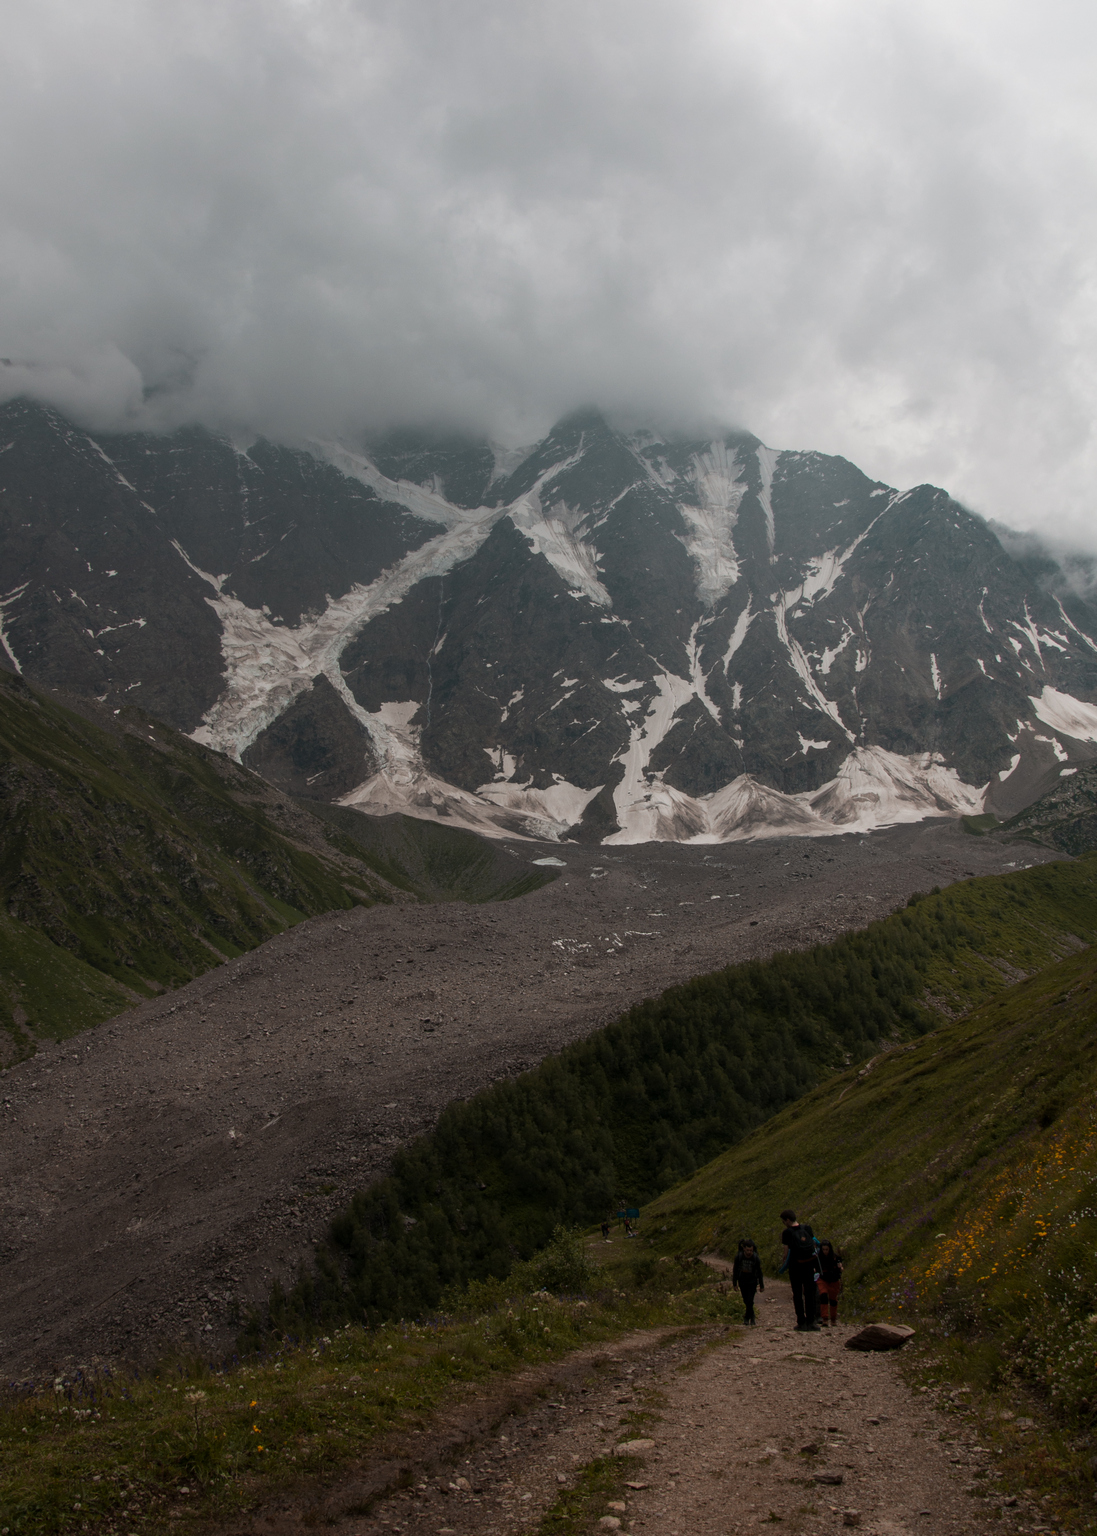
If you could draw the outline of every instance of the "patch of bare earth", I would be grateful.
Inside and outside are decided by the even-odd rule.
[[[321,1525],[351,1536],[523,1536],[536,1531],[562,1490],[575,1486],[585,1466],[627,1440],[646,1440],[619,1496],[590,1509],[586,1527],[593,1532],[641,1532],[648,1536],[731,1536],[766,1528],[813,1536],[854,1529],[877,1536],[955,1536],[977,1530],[992,1517],[997,1530],[1032,1530],[1025,1517],[992,1495],[990,1453],[906,1385],[895,1354],[860,1354],[843,1348],[853,1329],[842,1324],[815,1334],[796,1332],[788,1286],[773,1282],[757,1302],[758,1327],[714,1328],[692,1336],[657,1330],[525,1375],[499,1394],[468,1404],[438,1430],[388,1446],[384,1456],[321,1494],[288,1501],[224,1528],[227,1536],[292,1536]],[[742,1315],[737,1302],[730,1302],[729,1317]]]

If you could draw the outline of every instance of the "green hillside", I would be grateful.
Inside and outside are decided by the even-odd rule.
[[[405,815],[371,816],[338,805],[298,800],[299,807],[326,824],[325,836],[329,845],[366,862],[372,870],[396,888],[408,891],[421,900],[464,901],[475,904],[513,899],[544,886],[558,877],[558,871],[531,867],[527,859],[517,858],[501,845],[468,831]]]
[[[500,899],[544,883],[547,878],[469,833],[421,827],[397,816],[377,823],[350,810],[317,817],[317,807],[292,802],[250,771],[200,746],[137,710],[98,712],[85,702],[77,713],[0,671],[0,1021],[9,1036],[6,1060],[31,1050],[35,1034],[63,1038],[155,993],[181,984],[306,917],[334,909],[395,899]]]
[[[1097,938],[1097,860],[1057,863],[966,883],[913,900],[907,908],[833,944],[731,967],[672,989],[525,1074],[448,1108],[433,1131],[396,1156],[393,1175],[359,1194],[332,1225],[330,1242],[288,1298],[277,1292],[271,1298],[269,1324],[296,1332],[321,1323],[415,1315],[436,1307],[446,1287],[505,1272],[544,1244],[557,1222],[590,1223],[621,1202],[639,1203],[680,1182],[726,1148],[847,1067],[938,1028],[943,1018],[1003,992],[1017,975],[1036,971]]]
[[[711,1250],[731,1255],[741,1234],[754,1234],[768,1263],[776,1260],[780,1209],[789,1204],[845,1251],[848,1304],[859,1312],[910,1320],[931,1337],[948,1379],[993,1389],[1013,1384],[1067,1429],[1090,1428],[1097,1412],[1097,950],[1087,949],[1014,986],[916,1044],[894,1049],[812,1091],[686,1182],[648,1205],[643,1222],[655,1245],[668,1252]]]

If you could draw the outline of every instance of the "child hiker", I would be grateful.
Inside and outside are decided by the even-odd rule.
[[[817,1281],[821,1324],[833,1327],[837,1325],[838,1300],[842,1287],[843,1265],[840,1252],[836,1251],[830,1241],[824,1240],[819,1245],[817,1259],[819,1274]]]
[[[733,1288],[739,1291],[744,1302],[745,1312],[744,1323],[749,1326],[755,1326],[754,1299],[756,1290],[764,1291],[764,1277],[761,1262],[752,1239],[745,1239],[740,1242],[738,1252],[733,1264],[732,1279]]]

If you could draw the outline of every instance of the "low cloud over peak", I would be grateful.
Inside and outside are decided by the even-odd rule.
[[[92,423],[166,427],[188,420],[295,440],[430,419],[527,442],[578,401],[675,424],[718,418],[742,423],[773,444],[842,452],[884,480],[940,482],[988,515],[1089,543],[1094,462],[1094,109],[1083,67],[1095,44],[1093,12],[1077,3],[944,5],[792,0],[778,9],[698,2],[517,7],[494,0],[449,7],[430,0],[268,0],[258,3],[45,0],[8,18],[0,207],[0,391],[42,397]]]

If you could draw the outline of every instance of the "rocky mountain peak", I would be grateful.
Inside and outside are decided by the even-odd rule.
[[[571,414],[528,451],[509,455],[473,438],[404,430],[368,444],[234,445],[200,428],[158,438],[137,434],[94,437],[34,403],[14,402],[0,411],[4,567],[0,604],[4,657],[36,682],[141,705],[289,789],[377,811],[404,810],[510,836],[720,840],[790,831],[811,836],[987,807],[1010,814],[1097,754],[1097,614],[1008,553],[989,526],[934,486],[897,492],[838,457],[772,450],[745,432],[696,440],[617,428],[594,410]]]

